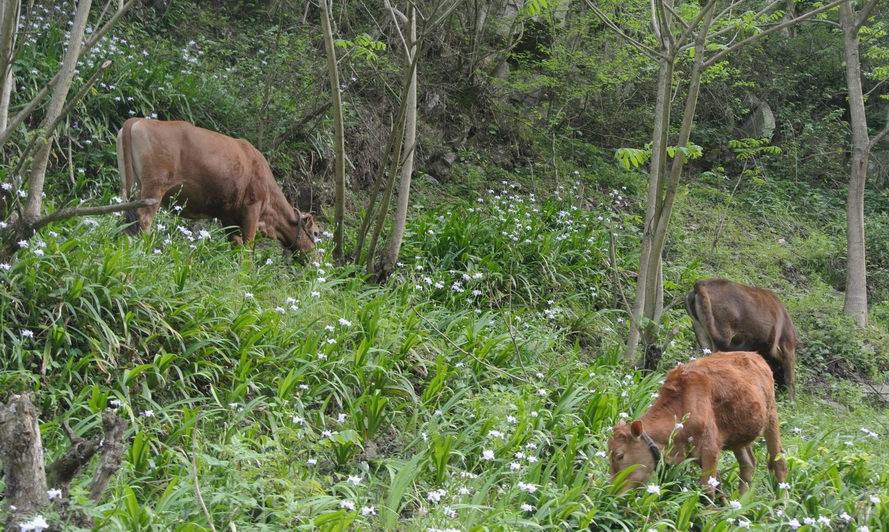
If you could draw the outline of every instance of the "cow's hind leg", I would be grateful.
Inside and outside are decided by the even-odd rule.
[[[734,454],[739,464],[739,491],[742,495],[747,492],[751,484],[755,469],[756,464],[755,457],[753,453],[752,445],[747,445],[733,449]]]
[[[166,187],[154,186],[146,186],[143,184],[140,193],[140,199],[156,199],[156,204],[138,208],[135,212],[131,211],[127,211],[125,218],[126,222],[139,222],[130,226],[130,231],[135,234],[139,231],[147,231],[149,228],[160,207],[160,205],[167,190]]]

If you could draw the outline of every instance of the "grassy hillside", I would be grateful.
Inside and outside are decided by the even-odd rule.
[[[869,190],[867,209],[872,326],[858,331],[841,313],[844,272],[844,192],[830,182],[801,182],[779,159],[734,184],[742,169],[692,169],[682,185],[665,256],[666,313],[661,336],[665,350],[656,373],[629,368],[621,357],[638,255],[646,176],[618,168],[610,151],[574,137],[551,137],[518,120],[507,125],[458,108],[454,99],[446,117],[421,116],[421,151],[436,149],[453,122],[476,125],[480,133],[462,146],[446,177],[421,158],[399,270],[384,284],[369,283],[355,267],[333,265],[329,241],[300,262],[283,257],[277,244],[261,241],[254,250],[231,248],[220,227],[161,214],[153,233],[124,237],[117,217],[76,219],[44,228],[0,268],[0,401],[19,391],[33,391],[41,415],[43,443],[50,461],[68,449],[63,420],[82,436],[98,432],[102,413],[111,407],[129,420],[128,451],[103,503],[90,503],[84,478],[72,485],[71,504],[107,530],[511,530],[522,529],[663,530],[889,530],[889,423],[885,408],[860,383],[883,383],[889,373],[889,196]],[[329,186],[324,174],[331,129],[324,115],[295,133],[287,128],[325,98],[313,79],[321,64],[309,25],[293,21],[284,31],[244,4],[241,19],[211,3],[174,2],[167,15],[138,11],[96,54],[116,60],[109,74],[64,126],[47,181],[50,206],[108,201],[118,192],[114,145],[116,127],[130,115],[193,119],[201,125],[250,139],[267,153],[285,190],[296,194],[309,178],[324,217]],[[772,289],[785,301],[800,333],[798,401],[780,400],[781,425],[790,473],[788,486],[777,486],[765,471],[765,446],[759,443],[754,488],[744,498],[737,494],[737,464],[728,453],[720,464],[726,501],[703,502],[694,464],[663,469],[650,486],[618,497],[609,477],[605,444],[616,421],[643,413],[672,365],[699,355],[681,299],[696,279],[718,275]],[[365,79],[395,77],[387,58],[372,66],[353,65],[356,87],[346,96],[353,163],[347,241],[354,241],[369,154],[378,152],[380,119],[368,113],[386,92]],[[23,99],[49,78],[62,45],[67,14],[47,10],[43,38],[28,40],[18,59]],[[64,530],[77,529],[58,505],[43,515]],[[10,181],[16,147],[9,147],[10,158],[0,163],[0,182]],[[508,101],[506,116],[529,113],[522,103]],[[645,121],[626,112],[620,123]]]
[[[750,521],[760,528],[786,527],[792,520],[827,519],[840,530],[846,521],[879,530],[889,517],[885,411],[862,403],[859,395],[825,394],[820,363],[808,350],[801,357],[803,393],[797,404],[782,403],[781,412],[791,487],[781,489],[759,467],[754,491],[742,499],[733,494],[737,468],[728,455],[721,465],[731,504],[699,504],[694,467],[668,468],[654,482],[660,490],[614,497],[603,452],[610,428],[623,415],[636,416],[645,410],[663,375],[627,370],[619,358],[625,325],[615,305],[608,255],[608,230],[632,249],[634,211],[612,192],[596,193],[592,174],[564,184],[561,194],[536,194],[517,182],[489,184],[494,188],[456,199],[437,187],[418,201],[406,243],[404,265],[385,286],[366,285],[351,268],[331,266],[327,248],[305,266],[285,262],[274,244],[255,251],[232,250],[217,227],[205,233],[178,219],[162,216],[155,233],[136,239],[119,236],[118,219],[84,220],[41,233],[2,274],[3,390],[34,389],[45,414],[44,441],[51,457],[68,446],[59,421],[67,418],[78,433],[94,430],[104,409],[116,406],[133,424],[133,441],[107,504],[92,508],[78,485],[73,498],[105,528],[203,530],[209,522],[196,503],[194,469],[215,526],[275,530],[317,526],[321,528],[440,529],[570,527],[683,529],[691,521],[704,530],[722,530]],[[743,264],[731,261],[751,248],[773,248],[771,230],[754,231],[756,216],[735,210],[731,235],[747,226],[744,248],[727,245],[708,260],[688,261],[714,223],[694,216],[715,190],[702,185],[685,196],[668,277],[678,280],[711,271],[758,279],[769,277],[774,256]],[[804,306],[821,315],[830,312],[815,305],[836,305],[835,295],[815,278],[794,292],[790,281],[772,283],[790,302],[795,318]],[[662,365],[696,356],[687,321],[676,310],[669,321],[678,330]],[[885,369],[885,350],[867,359]],[[682,228],[696,222],[706,229]]]

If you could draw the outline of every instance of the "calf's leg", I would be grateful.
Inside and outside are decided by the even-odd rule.
[[[773,401],[767,425],[764,433],[768,450],[768,468],[775,476],[778,482],[785,482],[787,473],[787,467],[783,457],[783,451],[781,447],[781,442],[779,424],[776,406]]]
[[[716,489],[719,485],[717,481],[716,486],[711,479],[716,479],[718,482],[718,473],[719,447],[707,447],[699,450],[700,454],[700,462],[702,469],[701,483],[703,487],[709,495],[711,499],[715,499]]]

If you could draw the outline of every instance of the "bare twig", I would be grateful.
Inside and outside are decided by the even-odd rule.
[[[870,0],[859,12],[858,17],[856,23],[856,29],[860,29],[867,21],[876,5],[881,0]]]
[[[201,490],[199,481],[197,463],[197,427],[195,426],[192,430],[192,449],[191,472],[195,495],[202,510],[208,521],[209,526],[212,531],[216,532],[212,517],[204,501]]]
[[[870,141],[867,148],[868,152],[872,151],[875,146],[889,133],[889,113],[887,111],[886,122],[882,130],[873,137]]]
[[[661,57],[661,54],[637,40],[629,36],[624,32],[590,0],[586,0],[587,4],[596,16],[609,28],[623,38],[634,47],[652,60],[656,60]]]
[[[703,68],[707,69],[726,55],[755,41],[765,36],[775,32],[797,24],[814,16],[837,7],[848,0],[835,0],[835,1],[785,22],[767,29],[757,34],[742,40],[722,50],[703,62]]]

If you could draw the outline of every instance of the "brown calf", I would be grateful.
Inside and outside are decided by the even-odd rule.
[[[165,121],[131,118],[125,122],[118,134],[117,152],[121,183],[121,197],[125,202],[134,185],[138,184],[140,199],[157,198],[158,204],[138,209],[136,213],[127,213],[129,221],[138,220],[134,230],[147,230],[162,201],[169,203],[173,196],[184,203],[183,216],[190,218],[218,218],[224,225],[240,227],[240,235],[231,234],[235,243],[252,242],[257,231],[277,240],[290,250],[312,250],[319,235],[319,229],[311,214],[300,212],[289,203],[274,178],[265,157],[247,141],[230,137],[180,121]]]
[[[768,290],[744,285],[723,279],[712,279],[695,282],[694,288],[686,297],[686,309],[692,319],[697,340],[701,348],[717,351],[755,351],[765,358],[771,368],[776,382],[787,387],[791,400],[795,395],[795,352],[797,341],[795,328],[784,306],[774,293]]]
[[[649,480],[661,456],[669,464],[676,464],[691,456],[702,468],[701,481],[712,495],[716,489],[717,468],[720,452],[724,449],[732,450],[740,465],[740,493],[746,493],[756,465],[752,444],[761,435],[765,436],[769,454],[768,468],[781,483],[785,481],[787,468],[781,454],[779,424],[772,373],[762,357],[751,351],[714,354],[676,367],[669,372],[656,401],[642,417],[628,424],[622,421],[616,426],[608,443],[612,478],[630,465],[640,465],[628,477],[622,492]]]

